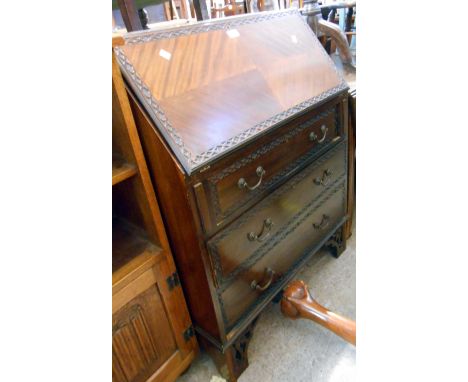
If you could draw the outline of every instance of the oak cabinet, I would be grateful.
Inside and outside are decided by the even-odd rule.
[[[112,90],[113,94],[112,167],[112,195],[113,201],[112,234],[112,377],[114,382],[172,382],[188,367],[199,350],[181,288],[157,202],[118,65],[113,57]],[[112,43],[119,44],[119,39],[115,38]]]

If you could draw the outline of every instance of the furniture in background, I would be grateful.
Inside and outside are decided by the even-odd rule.
[[[354,10],[357,1],[328,2],[324,5],[319,5],[317,0],[304,0],[304,8],[300,11],[307,18],[307,22],[318,37],[329,54],[337,68],[349,86],[348,95],[348,103],[349,109],[348,116],[349,120],[348,127],[348,193],[347,214],[349,218],[344,226],[345,237],[349,238],[352,234],[355,200],[355,183],[356,179],[355,164],[356,134],[356,82],[355,51],[356,35],[355,30],[351,32],[352,27],[355,29]],[[342,17],[338,26],[334,21],[335,15],[334,11],[339,10],[343,11],[347,9],[346,19]],[[323,19],[324,15],[328,17],[328,21]],[[338,54],[334,51],[339,47]]]
[[[356,1],[338,1],[332,2],[326,1],[320,6],[322,19],[325,21],[321,27],[323,33],[322,35],[326,40],[325,44],[327,52],[331,54],[335,53],[337,47],[341,47],[342,49],[346,49],[355,50],[356,41],[355,40],[356,33],[355,28],[355,15]],[[334,33],[338,33],[341,35],[338,39]],[[346,38],[347,44],[343,44]],[[338,18],[336,17],[338,11]]]
[[[248,12],[259,12],[282,9],[289,7],[298,7],[309,25],[325,47],[328,53],[334,53],[337,49],[342,60],[346,64],[354,66],[354,62],[351,50],[349,44],[356,42],[351,40],[355,35],[355,31],[352,31],[354,20],[354,9],[356,5],[356,1],[344,1],[328,3],[325,5],[321,5],[318,0],[289,0],[287,3],[282,0],[251,0],[246,2]],[[336,10],[344,10],[347,9],[346,19],[343,17],[339,25],[334,22]],[[322,17],[327,14],[328,19]]]
[[[319,5],[318,0],[304,0],[304,6],[301,10],[301,12],[307,20],[307,22],[311,28],[327,49],[328,53],[331,53],[330,44],[333,45],[333,53],[337,47],[342,62],[348,65],[354,66],[355,64],[352,53],[349,46],[349,42],[345,32],[346,26],[350,21],[345,25],[343,17],[343,29],[337,24],[328,20],[325,20],[322,16],[322,11],[330,8],[335,9],[345,9],[343,8],[353,9],[357,5],[355,1],[342,2],[332,3],[325,6]],[[352,17],[353,13],[351,13],[351,21]]]
[[[348,87],[313,33],[297,10],[244,15],[158,31],[137,32],[125,36],[125,43],[114,50],[127,82],[131,106],[166,226],[169,239],[199,341],[213,357],[222,375],[234,382],[248,365],[247,350],[258,315],[282,290],[306,262],[325,245],[337,257],[344,251],[346,243],[343,226],[347,219],[348,142]]]
[[[353,221],[355,213],[356,181],[356,117],[356,68],[353,66],[343,62],[340,55],[333,53],[332,52],[331,57],[337,69],[342,75],[349,87],[348,94],[348,201],[347,206],[348,210],[347,214],[349,218],[344,226],[345,236],[347,238],[351,237],[352,231]]]
[[[211,18],[219,18],[223,17],[230,16],[247,13],[246,6],[246,1],[232,0],[211,0]]]
[[[189,20],[195,17],[196,11],[194,4],[191,0],[156,0],[152,1],[144,0],[113,0],[113,10],[119,10],[125,29],[129,32],[147,29],[148,24],[152,24],[160,22],[182,19]],[[152,17],[148,17],[147,9],[153,8]],[[115,28],[115,20],[113,15],[113,28]]]
[[[112,83],[112,195],[113,199],[112,236],[112,362],[113,382],[174,381],[178,375],[187,368],[198,352],[197,343],[176,270],[145,160],[119,67],[113,54]],[[113,38],[113,46],[123,42],[122,38]]]

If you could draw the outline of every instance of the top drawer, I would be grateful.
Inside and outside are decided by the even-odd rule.
[[[277,184],[284,179],[299,166],[317,154],[326,150],[335,141],[344,136],[344,132],[342,120],[342,103],[336,100],[311,113],[304,115],[281,127],[266,138],[258,140],[236,154],[222,160],[206,173],[202,182],[195,186],[195,193],[206,233],[212,233],[233,218],[237,216],[262,197]]]

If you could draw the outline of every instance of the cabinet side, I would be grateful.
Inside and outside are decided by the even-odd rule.
[[[192,190],[188,187],[182,167],[180,166],[161,136],[153,126],[148,117],[135,97],[129,92],[131,105],[153,183],[161,208],[164,222],[178,271],[187,301],[193,322],[213,337],[220,341],[224,338],[224,330],[214,305],[212,292],[214,288],[210,286],[207,275],[211,272],[209,264],[205,262],[203,254],[204,244],[198,218],[198,212],[193,199]]]

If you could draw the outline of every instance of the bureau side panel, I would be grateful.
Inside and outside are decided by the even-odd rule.
[[[191,199],[182,170],[161,137],[153,127],[138,102],[130,93],[131,104],[147,161],[153,183],[163,214],[163,218],[166,228],[178,271],[190,311],[193,322],[217,339],[221,339],[223,331],[219,324],[217,317],[207,276],[211,271],[208,266],[204,262],[202,249],[204,245],[195,220],[197,213],[196,208]]]

